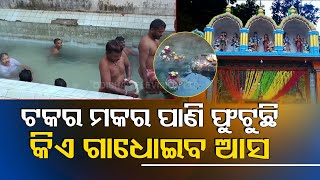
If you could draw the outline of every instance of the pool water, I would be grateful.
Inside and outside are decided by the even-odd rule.
[[[99,62],[103,56],[105,51],[105,46],[87,46],[68,43],[64,43],[59,56],[55,57],[50,56],[50,49],[54,42],[44,41],[22,40],[15,40],[1,39],[0,48],[0,52],[4,52],[8,53],[10,57],[15,59],[31,68],[33,75],[33,82],[54,85],[54,79],[61,78],[67,82],[67,86],[73,88],[84,89],[82,90],[98,91],[100,84]],[[142,82],[138,72],[139,62],[137,56],[130,56],[129,58],[132,68],[132,79],[138,83],[140,91],[142,88]],[[164,96],[160,94],[144,97],[141,98],[159,98]]]

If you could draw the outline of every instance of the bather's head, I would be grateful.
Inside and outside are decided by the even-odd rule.
[[[67,87],[67,84],[64,79],[60,78],[59,78],[55,80],[55,86]]]
[[[116,61],[120,60],[120,56],[121,58],[123,48],[119,42],[115,40],[110,40],[106,45],[106,55],[108,60],[112,62],[118,62]]]
[[[33,79],[31,71],[26,69],[24,69],[19,73],[19,77],[20,81],[31,82],[33,81]]]
[[[54,44],[57,49],[61,49],[62,47],[62,40],[58,38],[54,39]]]
[[[0,56],[1,64],[5,66],[8,66],[10,63],[10,59],[8,54],[6,53],[1,53]]]
[[[121,36],[118,36],[118,38],[117,36],[115,40],[119,42],[123,49],[124,47],[125,49],[125,38]]]
[[[149,35],[154,39],[160,39],[165,31],[166,27],[166,23],[162,20],[160,19],[156,19],[152,21],[150,25],[149,31]]]

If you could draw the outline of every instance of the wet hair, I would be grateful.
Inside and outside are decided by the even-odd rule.
[[[60,78],[58,78],[57,80],[56,78],[54,85],[56,86],[67,87],[67,84],[64,79]]]
[[[62,39],[57,38],[55,39],[54,40],[54,44],[55,44]]]
[[[117,41],[121,41],[119,42],[124,41],[125,41],[125,38],[121,36],[119,36],[114,39]]]
[[[166,28],[166,24],[163,20],[159,19],[156,19],[152,21],[150,25],[150,29],[159,29],[161,27]]]
[[[31,71],[26,69],[24,69],[19,73],[19,77],[20,81],[31,82],[33,81],[31,80],[33,80]]]
[[[121,53],[123,49],[123,48],[119,42],[115,40],[110,40],[106,45],[106,54],[111,54],[113,52],[117,53]]]
[[[0,61],[2,59],[4,55],[8,56],[8,53],[1,53],[0,56]]]

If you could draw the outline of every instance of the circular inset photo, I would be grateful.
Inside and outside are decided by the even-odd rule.
[[[157,49],[154,60],[154,66],[156,77],[163,89],[164,89],[171,94],[178,97],[190,97],[195,96],[203,92],[208,88],[209,88],[213,81],[216,73],[217,65],[217,58],[214,50],[210,44],[202,37],[192,32],[179,32],[171,35],[164,40]]]

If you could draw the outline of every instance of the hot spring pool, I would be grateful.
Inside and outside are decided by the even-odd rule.
[[[49,52],[54,42],[44,41],[22,40],[15,40],[1,39],[0,48],[0,52],[5,52],[9,54],[9,56],[16,59],[22,63],[30,67],[33,74],[33,81],[39,83],[54,85],[54,80],[57,78],[63,78],[67,83],[67,87],[93,91],[98,91],[100,84],[99,62],[104,54],[105,50],[105,46],[87,46],[77,45],[70,43],[64,43],[60,55],[57,57],[51,57]],[[132,79],[138,83],[140,91],[142,88],[142,82],[138,73],[139,61],[137,56],[131,56],[129,58],[132,68]],[[146,96],[153,98],[164,97],[160,94],[158,95]]]

